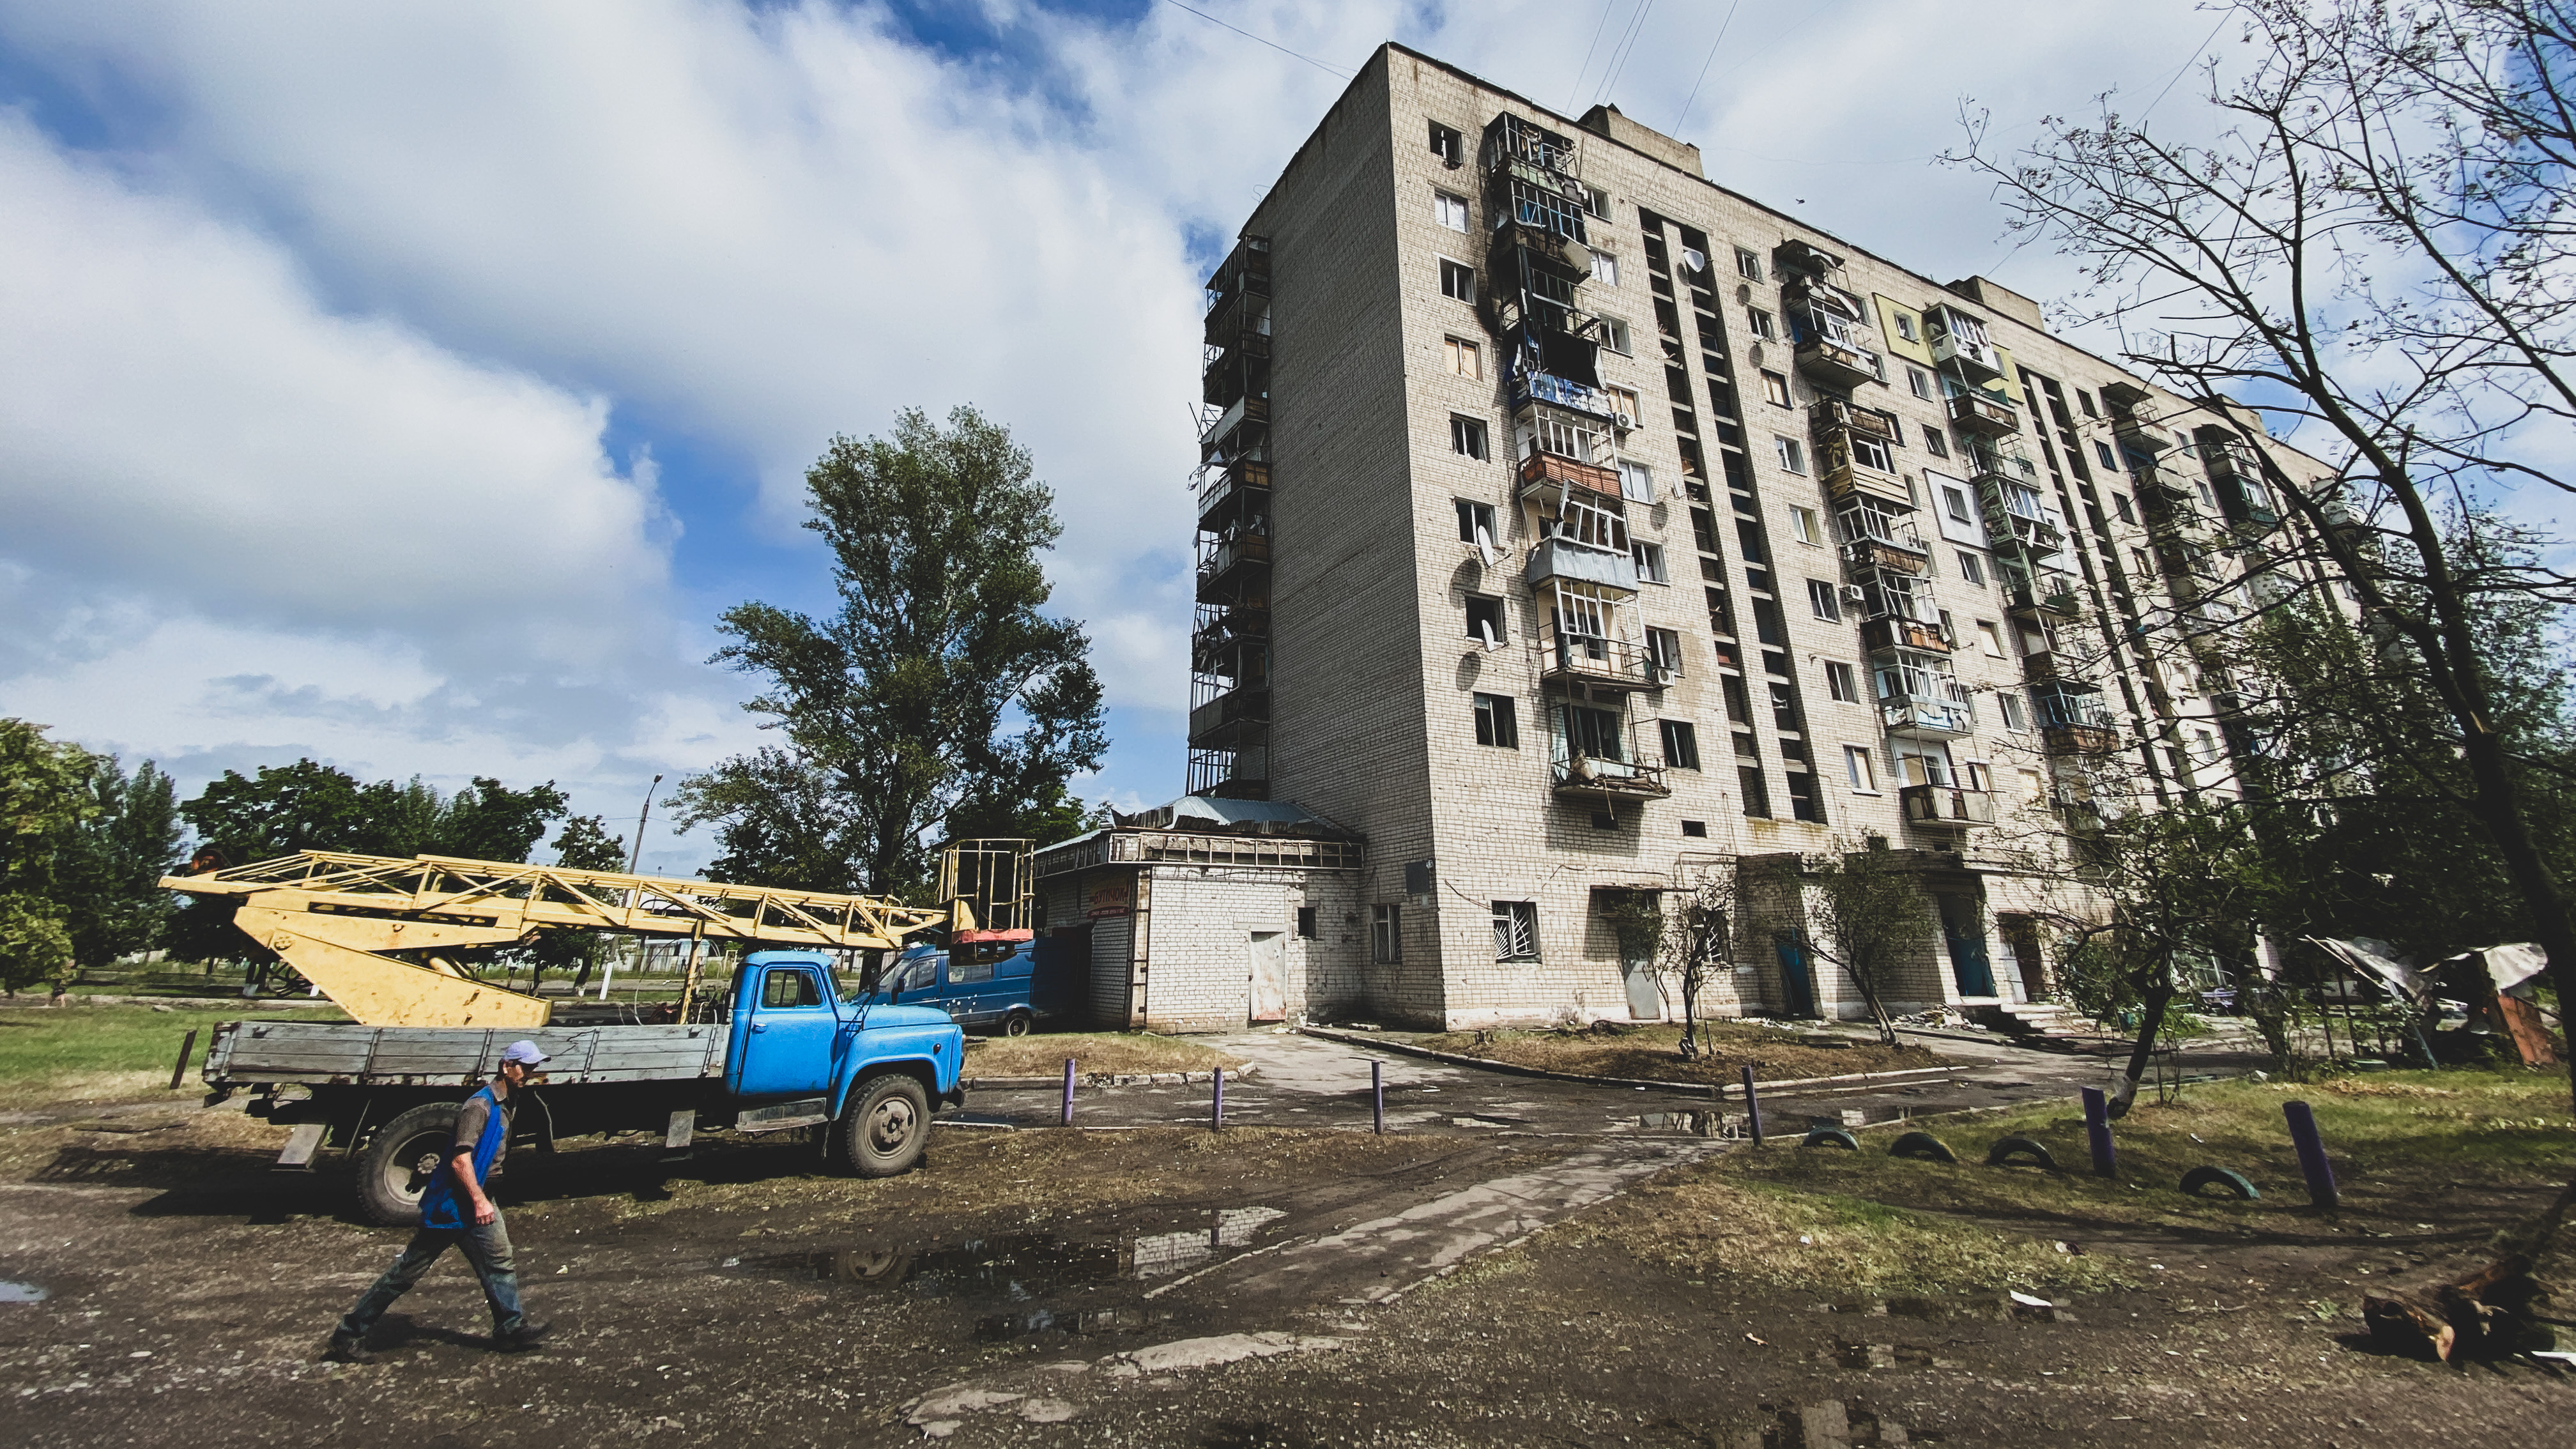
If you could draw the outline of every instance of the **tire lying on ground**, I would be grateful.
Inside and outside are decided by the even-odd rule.
[[[863,1080],[852,1091],[851,1100],[834,1130],[840,1155],[853,1173],[864,1178],[892,1177],[910,1170],[918,1163],[926,1143],[931,1112],[927,1093],[918,1080],[902,1072],[888,1072]]]
[[[376,1131],[360,1159],[356,1187],[362,1209],[372,1221],[388,1227],[417,1227],[421,1220],[421,1199],[452,1142],[462,1103],[430,1103],[401,1113]]]
[[[1811,1128],[1802,1141],[1802,1147],[1834,1146],[1857,1152],[1859,1143],[1850,1132],[1840,1127],[1820,1127]]]
[[[2030,1138],[2021,1136],[2007,1136],[1997,1140],[1990,1149],[1986,1161],[1988,1166],[2006,1166],[2015,1156],[2029,1156],[2039,1167],[2052,1172],[2058,1170],[2053,1155],[2046,1146]]]
[[[2202,1196],[2204,1188],[2214,1185],[2224,1188],[2231,1195],[2241,1200],[2260,1200],[2259,1191],[2251,1181],[2236,1171],[2212,1164],[2206,1164],[2192,1169],[2180,1179],[2179,1190],[2187,1195]]]
[[[1945,1163],[1956,1163],[1958,1159],[1954,1151],[1938,1138],[1927,1132],[1916,1130],[1904,1133],[1891,1144],[1888,1150],[1891,1156],[1917,1158]]]

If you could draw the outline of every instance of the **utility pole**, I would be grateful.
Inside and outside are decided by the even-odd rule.
[[[637,874],[643,837],[653,795],[664,776],[658,773],[652,777],[639,812],[637,829],[631,846],[628,875]],[[604,964],[598,999],[604,1004],[608,999],[614,972],[613,957]],[[636,939],[637,971],[641,970],[644,945],[640,935]],[[637,892],[628,892],[627,908],[631,911],[638,902]]]

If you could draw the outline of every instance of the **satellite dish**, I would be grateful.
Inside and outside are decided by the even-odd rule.
[[[1682,254],[1687,270],[1694,272],[1706,271],[1707,267],[1707,260],[1704,254],[1695,249],[1684,247]]]

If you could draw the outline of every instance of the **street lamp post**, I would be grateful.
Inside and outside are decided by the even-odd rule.
[[[654,792],[664,776],[658,772],[652,779],[639,812],[637,829],[631,846],[628,875],[636,874],[639,866],[642,841]],[[603,1003],[608,1000],[614,972],[614,957],[604,965],[601,987],[598,998]],[[638,905],[639,894],[631,889],[628,893],[627,908],[631,911]],[[641,971],[643,944],[639,936],[635,944],[638,954],[637,970]]]

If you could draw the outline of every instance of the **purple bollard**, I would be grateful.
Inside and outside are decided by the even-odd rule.
[[[1748,1122],[1751,1139],[1758,1148],[1763,1142],[1763,1134],[1760,1109],[1754,1082],[1753,1069],[1748,1065],[1742,1069],[1742,1083],[1748,1110]]]
[[[1065,1062],[1060,1125],[1069,1128],[1073,1121],[1077,1058],[1068,1057]]]
[[[2096,1087],[2080,1089],[2094,1172],[2098,1176],[2117,1177],[2116,1151],[2112,1136],[2105,1093]]]
[[[2309,1104],[2295,1099],[2284,1104],[2284,1111],[2313,1207],[2331,1212],[2339,1206],[2339,1192]]]
[[[1211,1129],[1222,1129],[1224,1122],[1224,1070],[1220,1067],[1213,1070],[1212,1078]]]
[[[1384,1135],[1384,1090],[1382,1074],[1382,1062],[1372,1059],[1373,1131],[1378,1135]]]

